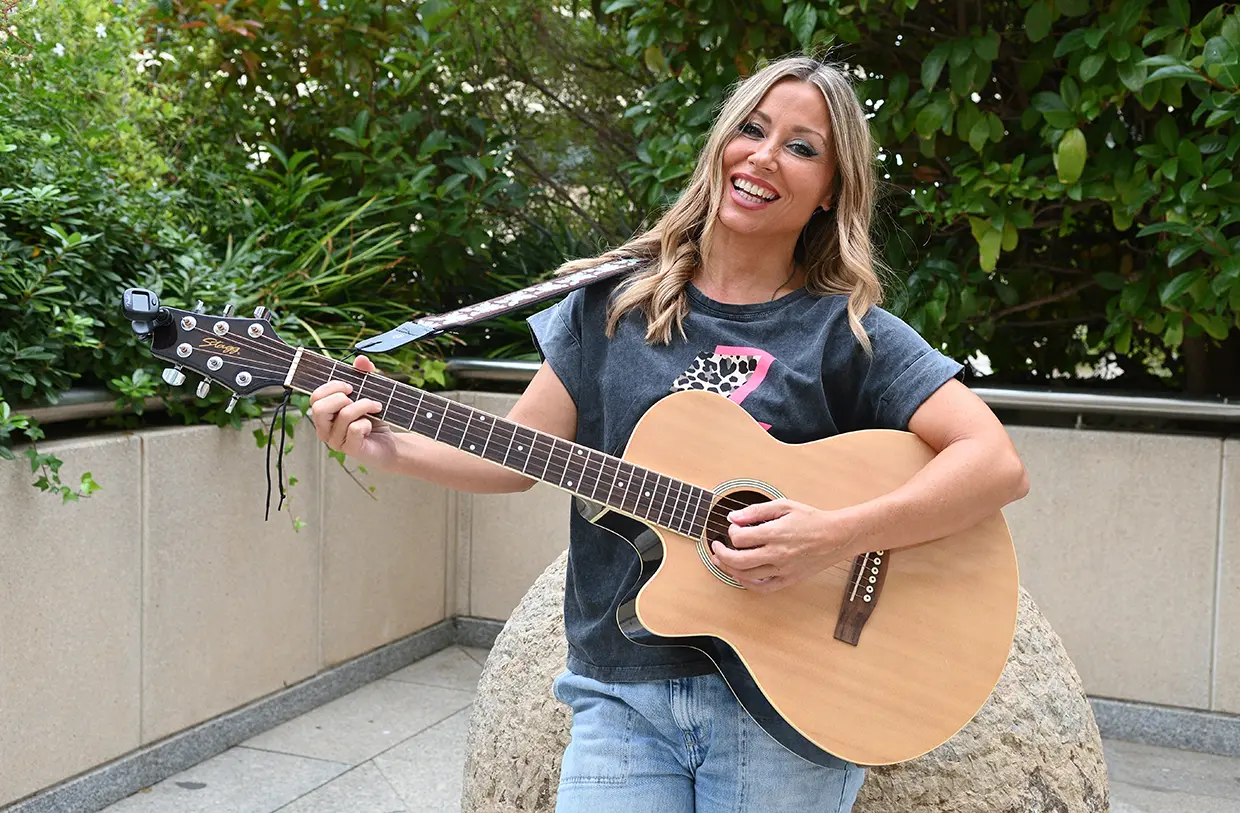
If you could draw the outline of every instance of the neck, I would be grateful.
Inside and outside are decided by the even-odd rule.
[[[631,464],[623,460],[501,418],[375,373],[364,373],[346,364],[300,347],[292,356],[284,385],[307,394],[328,381],[345,381],[353,387],[352,398],[374,400],[383,405],[378,419],[489,461],[633,517],[692,537],[704,530],[711,499],[711,491]]]
[[[795,290],[804,283],[804,273],[798,268],[794,269],[795,234],[787,241],[766,237],[757,238],[738,234],[720,226],[711,236],[711,244],[693,281],[706,295],[718,301],[733,304],[747,304],[767,301]]]

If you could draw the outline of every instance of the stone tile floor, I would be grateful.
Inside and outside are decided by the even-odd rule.
[[[286,723],[105,809],[107,813],[458,813],[468,714],[487,650],[451,647]],[[1240,813],[1240,758],[1229,758],[1110,740],[1103,742],[1111,780],[1112,813]]]

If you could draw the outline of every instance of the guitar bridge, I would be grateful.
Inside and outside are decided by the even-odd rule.
[[[861,554],[854,559],[852,574],[845,588],[847,592],[842,603],[834,635],[835,639],[855,646],[859,644],[860,635],[876,604],[885,578],[887,556],[884,550]]]

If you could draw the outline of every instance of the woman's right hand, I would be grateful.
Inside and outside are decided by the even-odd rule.
[[[353,387],[344,381],[330,381],[315,389],[310,396],[310,409],[317,436],[333,450],[340,451],[364,465],[380,468],[393,464],[397,455],[395,435],[385,423],[369,416],[382,411],[383,404],[365,397],[355,402],[348,397]],[[363,372],[372,372],[376,369],[366,356],[358,356],[353,363],[353,368]]]

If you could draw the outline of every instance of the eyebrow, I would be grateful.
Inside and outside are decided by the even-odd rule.
[[[792,132],[812,135],[817,137],[825,147],[828,142],[827,138],[814,129],[800,125],[791,128]],[[759,118],[769,125],[771,121],[770,117],[766,114],[759,110],[754,110],[752,114],[754,117]]]

